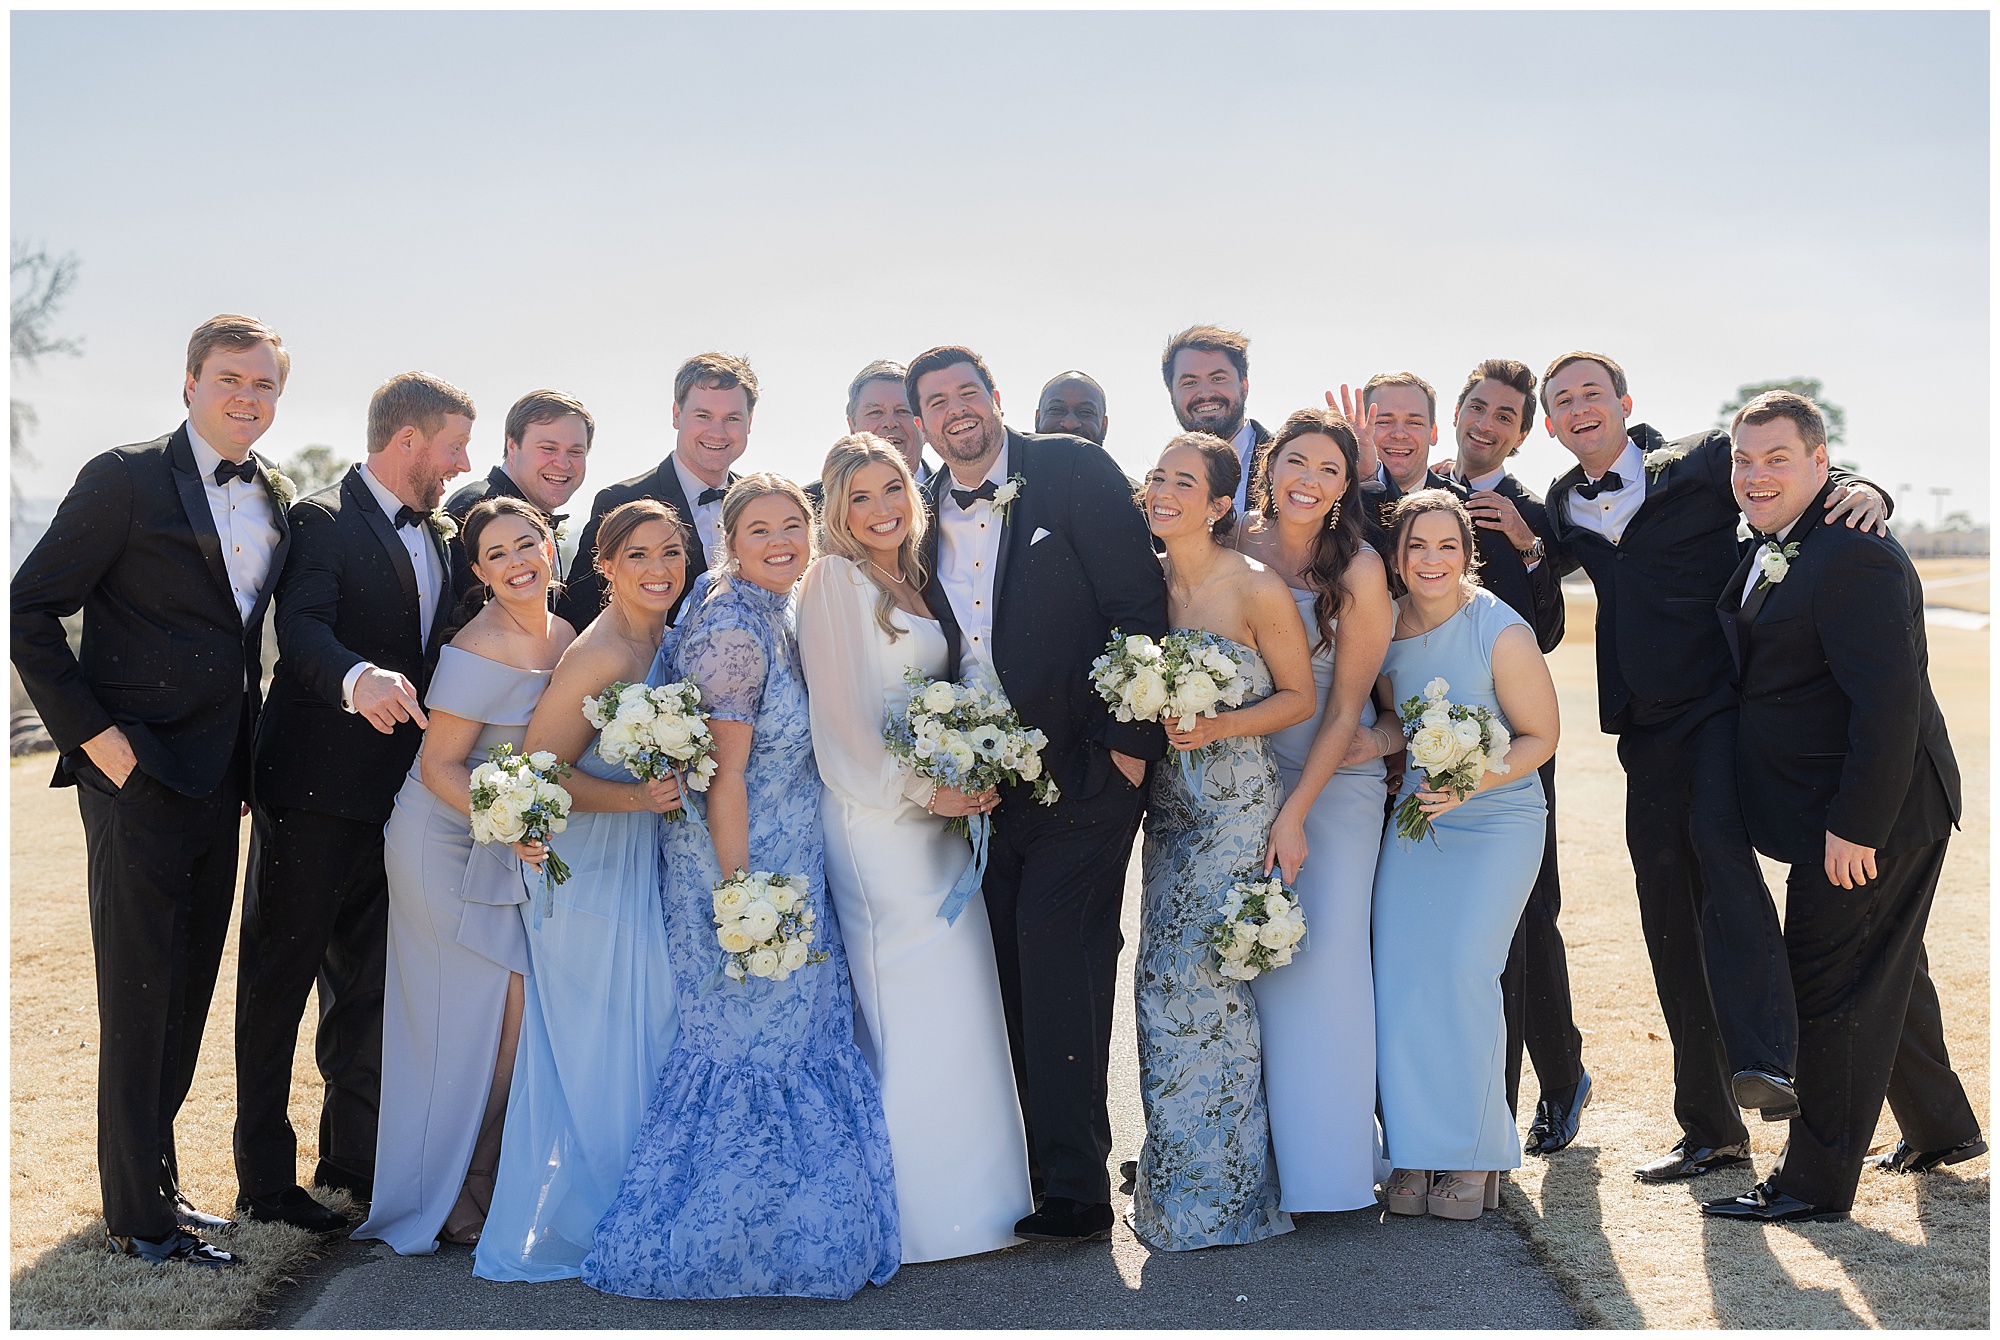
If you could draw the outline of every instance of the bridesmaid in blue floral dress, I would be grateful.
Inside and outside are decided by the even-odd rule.
[[[804,685],[793,632],[790,591],[811,558],[808,503],[798,486],[773,474],[753,474],[733,484],[722,508],[730,565],[726,575],[704,574],[691,594],[676,658],[678,675],[698,682],[717,742],[718,771],[705,797],[691,797],[688,821],[663,827],[663,893],[680,1017],[678,1038],[659,1077],[618,1195],[600,1223],[581,1277],[593,1289],[640,1298],[706,1298],[774,1295],[843,1298],[895,1274],[901,1253],[895,1182],[879,1090],[853,1039],[854,1006],[848,970],[825,885],[818,780]],[[785,980],[723,978],[709,896],[724,870],[788,872],[805,880],[825,963],[805,966]]]
[[[1194,630],[1238,662],[1251,683],[1243,707],[1196,719],[1185,733],[1168,721],[1169,742],[1182,752],[1199,750],[1199,781],[1192,783],[1185,756],[1156,765],[1145,823],[1144,894],[1134,996],[1146,1135],[1136,1171],[1130,1226],[1149,1246],[1172,1251],[1248,1243],[1292,1230],[1291,1218],[1282,1210],[1264,1096],[1258,1012],[1248,983],[1221,977],[1208,938],[1232,882],[1261,874],[1269,835],[1284,794],[1264,736],[1311,717],[1317,701],[1303,623],[1286,583],[1275,572],[1216,543],[1230,528],[1240,467],[1232,446],[1210,435],[1194,433],[1170,441],[1146,483],[1145,502],[1150,529],[1164,542],[1170,622],[1177,631]]]
[[[596,560],[609,603],[565,651],[529,724],[524,748],[549,751],[575,765],[566,785],[574,798],[567,829],[549,844],[571,869],[565,882],[521,908],[529,962],[520,1040],[491,1206],[474,1258],[474,1274],[487,1279],[533,1281],[576,1277],[620,1182],[642,1118],[675,1034],[674,983],[660,902],[659,813],[680,808],[679,787],[671,777],[644,784],[600,755],[581,701],[617,682],[666,683],[671,663],[662,655],[666,616],[684,588],[686,533],[675,511],[664,502],[642,498],[609,511],[599,527]]]

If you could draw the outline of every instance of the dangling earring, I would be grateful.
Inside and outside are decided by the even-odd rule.
[[[1337,528],[1342,512],[1342,500],[1336,500],[1329,512],[1327,524],[1327,529],[1332,530]]]

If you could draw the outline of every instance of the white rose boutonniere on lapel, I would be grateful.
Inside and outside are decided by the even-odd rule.
[[[1753,591],[1781,583],[1788,574],[1790,561],[1796,557],[1799,547],[1799,542],[1792,542],[1781,547],[1767,541],[1759,552],[1756,560],[1761,576]]]
[[[275,467],[266,467],[264,473],[265,481],[273,496],[281,507],[288,508],[297,500],[297,488],[296,483]]]
[[[1669,444],[1643,454],[1642,463],[1650,484],[1657,484],[1671,464],[1686,456],[1691,448],[1684,444]]]
[[[1005,522],[1009,508],[1019,495],[1026,482],[1024,476],[1017,473],[1009,476],[1005,482],[998,486],[991,501],[991,506],[998,517]]]
[[[457,521],[441,508],[433,510],[429,515],[429,523],[440,542],[449,543],[458,533],[459,529]]]

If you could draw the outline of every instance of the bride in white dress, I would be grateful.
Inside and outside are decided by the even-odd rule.
[[[970,859],[969,843],[945,830],[945,817],[990,812],[998,801],[992,792],[970,795],[908,776],[883,744],[885,716],[907,705],[906,669],[939,678],[947,665],[946,634],[925,603],[919,558],[927,514],[901,452],[869,433],[836,442],[823,470],[822,556],[804,577],[797,599],[798,643],[808,686],[814,750],[821,776],[828,885],[848,955],[858,1013],[857,1039],[880,1084],[895,1169],[905,1263],[960,1257],[1014,1245],[1013,1224],[1033,1211],[1026,1151],[986,910],[976,896],[950,924],[937,911]]]

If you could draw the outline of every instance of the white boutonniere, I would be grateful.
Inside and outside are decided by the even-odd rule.
[[[1649,484],[1657,484],[1670,465],[1688,454],[1690,447],[1684,444],[1670,444],[1643,454],[1642,465],[1647,474]]]
[[[1797,556],[1799,542],[1792,542],[1781,547],[1766,541],[1756,559],[1761,576],[1753,591],[1781,583],[1788,574],[1790,561]]]
[[[264,473],[267,486],[281,507],[289,508],[297,499],[297,488],[296,483],[275,467],[266,467]]]
[[[1026,482],[1024,476],[1017,473],[1009,476],[1007,480],[997,488],[991,502],[992,509],[1004,523],[1009,508],[1019,495]]]
[[[448,542],[457,536],[459,529],[457,522],[443,508],[431,511],[428,518],[430,525],[441,542]]]

